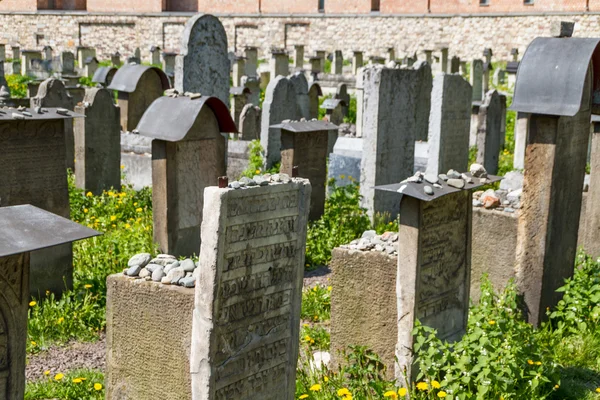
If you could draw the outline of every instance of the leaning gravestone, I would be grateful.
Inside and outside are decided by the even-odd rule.
[[[500,97],[496,89],[487,93],[483,103],[479,108],[478,128],[477,137],[477,163],[482,164],[489,173],[494,174],[498,172],[498,166],[499,154],[501,147],[501,129],[502,107]]]
[[[257,139],[260,139],[261,119],[261,111],[260,107],[255,106],[252,104],[246,104],[240,115],[240,121],[239,125],[240,129],[241,139],[245,141],[249,141]]]
[[[30,205],[20,205],[0,208],[0,294],[0,354],[0,400],[22,400],[25,394],[25,381],[27,330],[27,324],[30,296],[29,285],[31,252],[38,250],[71,242],[98,235],[96,231],[79,225],[67,219]]]
[[[198,14],[187,21],[182,37],[182,43],[180,53],[176,58],[175,73],[175,89],[181,92],[199,93],[205,96],[212,96],[218,98],[229,107],[229,79],[230,63],[227,52],[227,36],[224,28],[218,18],[207,14]]]
[[[120,108],[114,105],[112,92],[103,88],[93,88],[87,90],[82,104],[75,107],[75,112],[86,116],[76,120],[74,126],[75,157],[77,168],[75,179],[75,186],[98,195],[104,191],[113,188],[119,190],[121,185],[120,178]]]
[[[202,221],[202,207],[204,199],[204,189],[216,182],[218,177],[225,175],[226,167],[225,163],[226,143],[224,136],[219,133],[236,132],[236,128],[225,105],[218,98],[201,96],[193,99],[187,96],[175,97],[165,97],[158,99],[149,107],[138,125],[139,135],[152,138],[152,168],[154,239],[163,253],[179,256],[191,256],[197,253],[200,246],[200,228]]]
[[[235,398],[252,399],[293,400],[295,396],[296,370],[298,360],[300,317],[307,224],[311,190],[309,180],[292,178],[288,183],[270,183],[241,190],[212,187],[206,189],[205,195],[200,264],[195,273],[197,281],[190,362],[191,366],[193,400],[210,400]]]
[[[463,171],[467,170],[469,154],[469,131],[471,112],[471,85],[459,75],[441,74],[436,76],[433,81],[433,88],[431,96],[431,113],[429,119],[429,134],[428,138],[429,152],[429,157],[427,165],[427,173],[437,175],[452,169]]]

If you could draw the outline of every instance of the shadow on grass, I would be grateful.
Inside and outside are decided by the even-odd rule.
[[[565,367],[560,369],[561,381],[560,387],[549,399],[573,400],[596,399],[598,396],[596,389],[600,387],[600,373],[585,367]]]

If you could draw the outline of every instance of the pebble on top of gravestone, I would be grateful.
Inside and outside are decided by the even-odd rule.
[[[175,76],[175,88],[181,93],[187,92],[198,93],[219,98],[225,105],[229,106],[229,79],[230,63],[227,51],[227,37],[224,27],[218,18],[208,14],[198,14],[187,21],[182,37],[180,54],[176,57]]]
[[[168,96],[161,97],[154,101],[144,114],[137,128],[140,135],[152,138],[152,169],[154,237],[162,252],[180,256],[190,256],[197,253],[200,245],[200,230],[205,188],[216,183],[219,176],[225,175],[226,169],[225,159],[226,149],[225,137],[220,133],[237,133],[236,127],[226,106],[218,98],[191,94],[180,96],[174,91]]]

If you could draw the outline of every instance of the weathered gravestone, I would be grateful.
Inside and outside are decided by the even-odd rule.
[[[295,86],[289,79],[282,76],[279,76],[270,82],[267,88],[263,104],[261,124],[261,143],[266,152],[266,167],[270,169],[273,165],[281,160],[281,134],[279,129],[270,127],[273,125],[278,124],[285,120],[292,119],[299,119],[298,115],[297,94]]]
[[[164,52],[162,53],[163,59],[163,70],[167,76],[173,79],[175,75],[175,69],[176,59],[177,53],[173,52]]]
[[[85,61],[88,57],[96,57],[96,51],[94,48],[85,46],[77,46],[76,51],[77,55],[77,59],[79,68],[83,68]]]
[[[450,73],[454,74],[460,72],[460,58],[456,56],[453,56],[451,60]]]
[[[343,104],[342,109],[343,117],[347,117],[349,112],[350,101],[351,99],[349,94],[348,93],[348,89],[347,84],[343,83],[339,83],[337,87],[335,97],[337,99],[342,100]]]
[[[22,400],[25,394],[25,380],[27,331],[27,321],[30,297],[29,282],[32,278],[30,274],[31,252],[49,247],[67,243],[97,235],[100,233],[51,213],[30,205],[21,205],[0,208],[0,400]]]
[[[289,58],[286,51],[283,49],[273,49],[271,52],[271,57],[269,65],[269,70],[272,78],[279,76],[289,76]]]
[[[433,89],[431,95],[431,112],[429,118],[429,132],[428,136],[429,154],[426,172],[429,174],[438,175],[452,169],[459,171],[467,171],[469,154],[469,133],[471,110],[471,85],[459,75],[438,74],[433,81]]]
[[[335,179],[336,186],[345,186],[355,182],[360,181],[360,169],[362,153],[363,138],[339,137],[334,145],[333,152],[329,154],[328,175],[328,179]]]
[[[196,270],[197,286],[192,335],[191,366],[193,400],[227,399],[231,398],[279,400],[293,400],[295,396],[295,380],[298,355],[301,300],[307,225],[311,189],[308,180],[292,178],[288,183],[272,183],[240,190],[212,187],[206,189],[199,266]]]
[[[324,96],[320,85],[316,82],[312,82],[309,86],[308,94],[309,100],[309,112],[308,119],[318,119],[319,110],[319,97]]]
[[[599,210],[600,204],[600,117],[592,114],[591,156],[590,163],[590,181],[585,212],[586,215],[585,224],[584,250],[596,260],[600,255],[600,214]]]
[[[294,64],[296,68],[300,68],[303,69],[304,67],[304,45],[295,45],[294,48]]]
[[[341,50],[337,50],[334,52],[333,61],[333,74],[340,75],[343,73],[343,54]]]
[[[471,65],[470,80],[471,85],[473,89],[472,96],[473,102],[481,102],[483,99],[484,90],[483,92],[483,70],[484,68],[483,61],[478,59],[473,60]]]
[[[229,106],[229,79],[230,63],[227,52],[227,36],[224,28],[218,18],[207,14],[198,14],[187,21],[182,37],[182,41],[180,53],[176,58],[175,75],[175,89],[181,92],[200,93],[205,96],[211,96],[219,98],[225,105]]]
[[[353,51],[352,68],[352,74],[357,75],[360,68],[362,68],[363,64],[363,52],[361,51]]]
[[[245,65],[245,75],[249,77],[258,77],[257,71],[258,59],[258,49],[255,47],[246,47],[244,51],[245,51],[246,62]]]
[[[160,65],[161,63],[160,59],[161,49],[159,46],[151,46],[150,51],[151,60],[151,64],[156,65]]]
[[[495,174],[498,170],[499,153],[501,148],[502,107],[500,96],[496,90],[492,90],[487,93],[484,101],[479,108],[478,119],[477,144],[477,163],[483,165],[488,173]]]
[[[48,107],[61,108],[69,110],[74,110],[74,103],[73,99],[68,93],[62,81],[54,78],[50,78],[41,83],[36,96],[30,99],[31,108],[41,107],[48,108]],[[65,159],[66,167],[74,171],[75,166],[74,157],[74,149],[73,126],[72,121],[66,119],[64,124],[65,134],[65,144],[66,148]]]
[[[245,72],[245,63],[246,57],[236,56],[233,62],[232,71],[232,86],[237,87],[241,86],[242,77],[244,76]]]
[[[344,118],[343,109],[346,108],[344,101],[337,99],[329,98],[325,99],[321,105],[321,108],[325,110],[326,113],[324,119],[336,125],[342,124]],[[331,151],[335,143],[331,143]],[[336,135],[337,138],[337,132]]]
[[[261,111],[260,107],[255,106],[252,104],[247,104],[244,108],[241,113],[240,118],[239,128],[242,140],[247,141],[255,140],[256,139],[260,139],[261,119]]]
[[[61,71],[60,78],[66,82],[66,86],[74,86],[78,84],[80,78],[77,73],[75,69],[75,57],[72,52],[67,51],[61,53]]]
[[[93,77],[95,73],[98,68],[99,62],[97,58],[95,57],[89,57],[85,59],[84,68],[84,76],[88,78],[93,78]]]
[[[249,102],[250,90],[242,86],[243,87],[230,87],[230,94],[233,99],[231,106],[231,115],[237,127],[239,128],[240,116],[243,109]]]
[[[75,107],[75,112],[86,116],[75,121],[74,128],[75,157],[77,168],[75,178],[76,186],[97,195],[112,188],[119,190],[121,185],[120,176],[120,108],[113,104],[112,92],[103,88],[93,88],[87,90],[82,104]]]
[[[546,308],[555,306],[562,296],[556,291],[573,272],[577,246],[579,219],[582,201],[582,191],[589,137],[591,112],[597,113],[597,106],[591,94],[599,89],[592,81],[592,59],[599,56],[597,48],[600,39],[580,38],[536,38],[529,46],[520,65],[512,109],[518,112],[530,113],[529,134],[525,156],[525,168],[523,184],[522,207],[519,217],[517,246],[516,283],[522,294],[530,322],[537,325],[544,319]]]
[[[514,169],[523,170],[525,163],[525,154],[529,132],[529,114],[527,113],[517,112],[514,129],[514,156],[513,167]]]
[[[294,167],[298,167],[298,174],[303,177],[309,179],[312,189],[309,218],[314,221],[320,218],[324,211],[325,195],[327,172],[326,168],[327,163],[329,132],[334,131],[337,135],[338,126],[326,121],[303,121],[299,122],[286,122],[273,126],[281,130],[281,165],[280,172],[292,176]]]
[[[309,89],[309,85],[307,80],[303,72],[297,72],[289,77],[290,82],[294,85],[296,92],[297,99],[296,100],[298,109],[296,117],[310,119],[311,105],[310,99],[308,93]]]
[[[42,60],[42,55],[40,51],[34,50],[21,50],[21,75],[26,76],[34,76],[35,72],[39,70],[37,67],[36,60]]]
[[[120,52],[117,51],[111,55],[111,64],[116,67],[122,66],[121,65],[121,56]]]
[[[203,96],[192,99],[186,96],[179,97],[161,97],[150,106],[142,118],[138,126],[139,135],[153,138],[152,145],[152,170],[154,238],[163,253],[179,256],[190,256],[197,254],[200,244],[200,228],[202,220],[202,209],[204,189],[217,181],[217,177],[225,175],[226,140],[219,132],[229,133],[237,131],[226,106],[217,98]]]
[[[4,44],[0,44],[0,62],[5,62],[7,58],[6,57],[6,45]]]
[[[144,114],[153,101],[162,96],[163,92],[170,87],[168,78],[163,71],[157,68],[133,64],[122,66],[115,74],[111,83],[108,89],[117,91],[117,102],[121,109],[121,127],[123,131],[133,131],[136,127]]]
[[[426,84],[422,80],[428,81],[427,86],[431,87],[432,74],[428,63],[417,63],[413,69],[389,69],[378,66],[368,67],[363,70],[364,104],[362,134],[364,138],[363,153],[361,164],[361,174],[360,191],[362,196],[361,205],[366,208],[371,219],[376,212],[387,212],[392,219],[398,214],[399,203],[395,197],[385,192],[375,192],[374,186],[395,183],[413,175],[415,140],[419,133],[427,130],[431,91],[423,94],[420,89]],[[425,101],[419,101],[421,95]]]

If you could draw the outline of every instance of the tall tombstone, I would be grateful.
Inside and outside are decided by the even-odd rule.
[[[88,57],[96,57],[96,51],[94,48],[86,46],[79,46],[76,48],[78,65],[81,68],[83,68],[85,61]]]
[[[0,109],[0,170],[2,174],[0,181],[0,196],[2,207],[15,205],[30,204],[66,218],[70,216],[67,176],[65,165],[66,150],[65,141],[65,124],[72,125],[72,118],[81,116],[68,111],[64,111],[54,108],[45,108],[38,113],[34,108],[26,109],[29,116],[14,109]],[[30,290],[33,295],[44,296],[47,290],[59,295],[66,289],[72,288],[73,277],[72,250],[70,243],[34,252],[31,258]]]
[[[247,141],[255,140],[260,139],[261,121],[261,111],[260,107],[255,106],[252,104],[247,104],[242,110],[240,117],[239,128],[242,140]]]
[[[191,256],[198,253],[201,239],[200,230],[205,188],[217,182],[218,177],[225,175],[226,169],[226,139],[221,133],[233,133],[237,131],[226,106],[217,98],[204,96],[193,99],[187,96],[173,97],[163,96],[154,101],[144,114],[138,126],[140,135],[152,138],[152,168],[154,240],[159,246],[161,252],[178,256]]]
[[[417,89],[416,87],[417,99],[417,105],[418,109],[423,110],[429,109],[431,104],[432,80],[430,75],[431,69],[429,65],[425,67],[426,62],[420,61],[415,63],[412,67],[416,70],[420,72],[416,79]],[[429,116],[429,112],[422,112],[415,115],[417,129],[415,133],[415,140],[427,141],[428,136]]]
[[[308,94],[309,88],[308,82],[304,73],[300,72],[296,72],[296,73],[290,76],[289,79],[294,86],[296,93],[297,98],[296,100],[298,109],[297,114],[298,118],[310,119],[311,104],[310,99]]]
[[[14,46],[11,46],[12,53],[13,57],[12,55],[13,60],[19,60],[21,59],[21,55],[20,46],[16,45],[12,45]]]
[[[151,46],[150,50],[151,60],[151,64],[156,65],[160,65],[161,63],[160,58],[161,52],[161,48],[158,46]]]
[[[430,97],[426,98],[427,101],[418,101],[423,84],[422,80],[428,81],[431,88],[431,69],[427,63],[419,63],[416,68],[406,69],[389,69],[378,66],[366,67],[363,72],[363,81],[365,102],[363,112],[362,132],[364,141],[361,168],[360,192],[362,196],[361,205],[367,209],[368,214],[372,219],[376,212],[388,212],[393,219],[398,213],[398,203],[396,198],[388,193],[375,191],[373,186],[389,184],[401,181],[413,174],[415,141],[419,131],[427,130],[428,120],[422,117],[423,113],[428,116],[430,109]]]
[[[363,120],[365,104],[363,76],[364,74],[364,68],[361,68],[356,75],[356,82],[355,86],[356,100],[357,105],[356,108],[356,137],[359,138],[363,137]]]
[[[289,76],[289,59],[286,51],[282,49],[274,49],[271,53],[270,65],[269,63],[271,77],[274,78],[277,76]]]
[[[312,78],[313,81],[316,81],[318,78],[318,74],[322,72],[323,71],[322,60],[320,57],[310,57],[309,59],[310,67],[310,71]]]
[[[121,185],[120,156],[120,108],[114,105],[112,92],[103,88],[86,89],[84,101],[75,107],[75,112],[86,116],[75,120],[74,127],[75,160],[77,167],[75,178],[75,186],[98,195],[104,191],[113,188],[119,190]]]
[[[324,50],[316,50],[315,53],[317,57],[321,59],[321,68],[322,68],[321,72],[324,72],[325,62],[325,61],[327,57],[327,52]]]
[[[515,144],[514,151],[513,168],[519,170],[523,170],[525,166],[525,154],[529,133],[529,113],[517,112],[516,117],[514,129],[514,140]]]
[[[275,164],[281,160],[281,134],[280,130],[270,126],[278,124],[285,120],[294,119],[298,119],[297,91],[292,81],[283,76],[279,76],[270,82],[266,90],[264,102],[263,101],[261,124],[261,143],[266,152],[266,167],[270,168]]]
[[[294,400],[295,395],[299,342],[300,316],[307,226],[311,189],[309,180],[292,178],[288,183],[273,183],[241,190],[212,187],[206,189],[199,268],[195,271],[197,283],[190,358],[193,400],[225,399],[229,398]]]
[[[496,174],[498,170],[499,155],[501,148],[501,128],[502,108],[500,96],[496,90],[492,90],[487,93],[484,101],[479,108],[477,138],[477,163],[483,165],[488,173]]]
[[[245,68],[245,75],[249,77],[258,77],[257,71],[258,63],[258,49],[255,47],[246,47],[245,50],[246,63]]]
[[[111,64],[116,67],[119,67],[121,64],[121,56],[120,52],[117,51],[111,55]]]
[[[53,57],[53,50],[51,46],[44,46],[42,51],[44,56],[43,58],[46,60],[51,61],[52,61]]]
[[[456,56],[453,56],[451,60],[450,67],[450,73],[454,74],[460,72],[460,58]]]
[[[347,117],[349,112],[350,98],[350,94],[349,96],[348,91],[347,84],[343,83],[341,83],[337,86],[335,98],[342,101],[343,102],[342,107],[342,113],[343,117]]]
[[[318,220],[324,212],[327,172],[327,163],[329,132],[333,131],[337,132],[338,126],[326,121],[301,121],[297,122],[289,122],[276,125],[275,127],[281,130],[281,167],[280,172],[292,177],[294,167],[298,167],[298,174],[310,181],[312,189],[310,200],[310,206],[309,219],[313,221]]]
[[[599,210],[600,198],[600,117],[597,115],[592,115],[592,122],[590,152],[590,182],[587,196],[585,212],[585,236],[583,242],[584,251],[596,260],[600,256],[600,214]]]
[[[65,52],[61,52],[61,74],[64,75],[72,75],[76,74],[75,69],[75,58],[73,53],[69,51],[63,51]]]
[[[448,54],[449,50],[448,47],[442,47],[440,48],[441,58],[440,57],[441,70],[442,72],[447,73],[449,69],[448,68]]]
[[[231,115],[237,127],[239,127],[240,117],[242,110],[249,102],[249,98],[250,92],[248,88],[242,87],[233,87],[229,90],[232,97],[233,97],[231,107]]]
[[[334,67],[333,74],[339,75],[343,74],[343,54],[341,50],[337,50],[334,52],[333,67]]]
[[[359,69],[363,67],[363,52],[361,51],[353,51],[352,66],[352,74],[357,75],[359,71]]]
[[[394,47],[391,47],[387,49],[386,54],[387,58],[386,56],[388,62],[391,61],[395,61],[396,59],[396,55]]]
[[[74,241],[98,235],[96,231],[79,225],[67,219],[30,205],[0,207],[0,294],[0,355],[0,400],[19,400],[25,397],[27,325],[30,298],[29,283],[30,279],[31,255],[34,251],[53,246],[69,244]]]
[[[304,67],[304,45],[295,45],[294,48],[295,51],[294,56],[294,64],[296,68],[300,68],[303,69]]]
[[[30,98],[31,108],[42,107],[46,108],[50,107],[61,108],[69,110],[74,110],[74,103],[73,99],[68,93],[62,81],[54,78],[49,78],[40,84],[36,97]],[[73,128],[72,120],[64,120],[65,138],[65,146],[66,151],[64,160],[66,168],[73,170],[75,169],[75,162]]]
[[[323,93],[320,85],[316,82],[312,82],[309,86],[308,94],[309,102],[309,119],[317,119],[319,114],[319,97],[323,97]]]
[[[137,126],[142,117],[153,101],[162,96],[163,92],[169,88],[169,80],[163,71],[158,68],[135,64],[129,64],[121,67],[115,74],[107,89],[117,91],[117,101],[121,111],[121,129],[125,131],[133,131]]]
[[[163,59],[163,70],[167,76],[171,77],[172,79],[175,75],[175,68],[177,53],[173,52],[164,52],[162,53]]]
[[[490,62],[486,62],[483,66],[483,77],[482,84],[483,94],[486,94],[490,89],[490,75],[493,68],[491,63]]]
[[[6,45],[4,44],[0,44],[0,62],[5,62],[7,58],[6,57]]]
[[[236,56],[233,63],[232,70],[232,86],[237,87],[241,86],[242,77],[244,76],[245,72],[245,57]]]
[[[505,147],[506,133],[507,111],[507,97],[505,94],[499,93],[500,101],[500,125],[501,123],[500,130],[500,149],[503,149]]]
[[[85,76],[89,78],[93,78],[98,68],[99,62],[97,58],[95,57],[89,57],[85,60],[84,71],[84,76]]]
[[[40,51],[34,50],[21,50],[21,75],[26,76],[33,76],[37,69],[34,65],[35,60],[42,60],[42,55]]]
[[[431,95],[431,111],[429,119],[429,132],[428,136],[429,156],[426,173],[437,176],[451,169],[459,171],[466,171],[468,167],[469,149],[469,131],[471,111],[471,93],[472,89],[469,83],[459,75],[438,74],[433,80],[433,89]]]
[[[472,102],[479,102],[483,100],[483,70],[484,66],[482,60],[476,59],[472,61],[471,67],[470,82],[473,89],[473,93]]]
[[[175,89],[181,93],[187,92],[198,93],[219,98],[225,105],[229,106],[229,79],[230,63],[227,51],[227,36],[224,28],[218,18],[207,14],[198,14],[187,21],[182,37],[182,41],[180,53],[176,58],[175,73]]]
[[[582,191],[589,137],[591,113],[599,111],[591,92],[598,90],[592,79],[592,58],[596,59],[600,54],[597,49],[600,39],[568,38],[537,38],[529,46],[520,64],[512,109],[518,112],[530,113],[529,132],[525,157],[522,203],[527,206],[520,210],[517,241],[516,280],[517,286],[522,294],[530,322],[537,324],[544,320],[546,308],[555,306],[562,296],[555,290],[564,284],[564,279],[572,276],[576,257],[579,222],[582,200]]]

